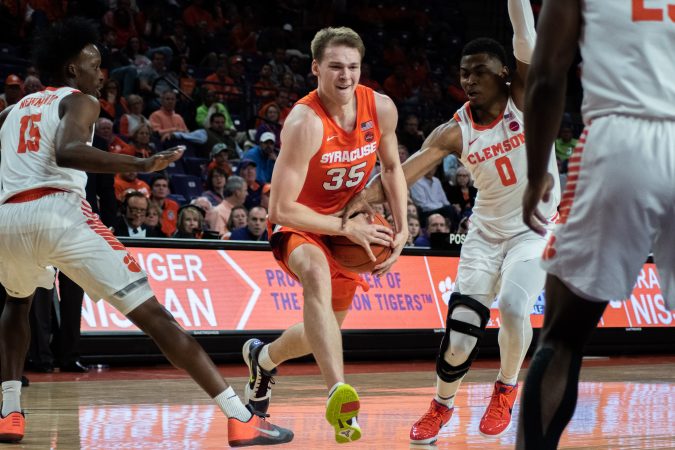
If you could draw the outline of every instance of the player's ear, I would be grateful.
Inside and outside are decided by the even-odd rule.
[[[318,67],[319,63],[316,59],[312,60],[311,69],[312,74],[316,76],[318,76]]]
[[[74,62],[70,62],[65,68],[65,72],[66,78],[74,78],[77,76],[78,70],[77,66]]]
[[[507,66],[503,66],[499,75],[502,79],[508,79],[510,74]]]

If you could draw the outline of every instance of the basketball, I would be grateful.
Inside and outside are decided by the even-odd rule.
[[[374,267],[388,259],[392,252],[392,248],[388,246],[384,246],[375,244],[371,244],[371,249],[377,261],[371,261],[365,249],[360,245],[355,243],[348,238],[343,236],[332,236],[330,239],[332,254],[335,259],[341,266],[350,271],[358,273],[371,273]],[[391,229],[391,226],[385,218],[378,214],[374,216],[373,224],[379,224]]]

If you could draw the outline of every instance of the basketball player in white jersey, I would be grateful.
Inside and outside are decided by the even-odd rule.
[[[579,45],[583,60],[582,83],[584,91],[582,113],[586,127],[570,161],[568,181],[561,205],[561,223],[550,238],[543,256],[543,266],[547,272],[544,328],[525,383],[517,441],[517,448],[543,450],[556,448],[561,435],[574,413],[583,348],[610,300],[622,300],[629,297],[649,251],[653,252],[667,309],[675,310],[675,51],[675,5],[672,1],[616,0],[549,0],[543,4],[539,27],[541,31],[534,54],[526,98],[526,133],[529,183],[523,201],[524,220],[534,231],[543,232],[537,205],[548,194],[549,186],[544,174],[550,157],[547,150],[553,141],[563,112],[567,72]]]
[[[534,20],[529,0],[508,0],[509,12],[515,33],[514,46],[517,69],[510,78],[504,50],[498,42],[483,37],[468,43],[463,50],[460,65],[461,85],[470,99],[450,121],[436,128],[424,143],[423,149],[405,162],[403,166],[408,186],[435,166],[448,154],[455,153],[472,173],[478,192],[467,238],[462,247],[456,285],[449,303],[446,329],[437,360],[437,391],[428,410],[411,429],[410,438],[413,443],[424,444],[435,442],[440,429],[451,419],[456,391],[477,354],[480,339],[490,319],[490,305],[498,294],[501,321],[499,335],[501,366],[490,402],[479,425],[480,434],[489,437],[500,436],[510,428],[511,412],[516,399],[518,373],[532,337],[529,313],[544,284],[545,273],[539,266],[540,257],[546,243],[545,239],[527,228],[522,221],[521,199],[527,182],[525,144],[522,113],[525,79],[535,39]],[[547,218],[554,220],[559,199],[558,174],[555,161],[551,161],[548,170],[557,190],[540,207]],[[376,181],[368,189],[364,198],[373,204],[382,200],[380,184]],[[353,207],[348,207],[345,216],[368,208],[355,202]]]
[[[0,365],[2,384],[2,405],[0,417],[0,441],[18,441],[23,438],[25,424],[20,402],[21,372],[30,337],[28,315],[35,288],[53,288],[55,266],[80,286],[94,299],[105,299],[151,337],[171,362],[188,373],[214,400],[228,417],[228,440],[234,446],[275,444],[291,441],[292,432],[267,423],[243,404],[193,337],[185,332],[154,296],[145,274],[127,250],[101,222],[85,199],[86,171],[107,173],[158,171],[182,156],[182,149],[174,148],[145,159],[110,153],[91,147],[93,126],[99,114],[98,94],[102,82],[101,57],[95,44],[98,40],[95,25],[83,19],[73,18],[50,27],[34,45],[34,57],[42,75],[52,79],[52,86],[23,98],[15,106],[0,113],[0,147],[2,154],[0,169],[0,283],[7,289],[8,298],[0,320]]]

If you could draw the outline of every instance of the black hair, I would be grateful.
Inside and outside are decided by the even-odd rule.
[[[97,43],[99,39],[98,27],[95,22],[81,17],[72,17],[53,24],[38,35],[34,41],[33,50],[33,60],[42,77],[57,80],[63,76],[63,69],[67,62],[74,58],[88,45]]]
[[[168,184],[169,180],[169,178],[165,175],[161,173],[159,173],[155,175],[151,180],[150,186],[154,188],[154,184],[159,180],[166,180]]]
[[[484,53],[496,58],[505,66],[507,65],[507,59],[504,47],[494,39],[482,37],[473,40],[467,43],[464,47],[461,54],[462,57],[469,55]]]

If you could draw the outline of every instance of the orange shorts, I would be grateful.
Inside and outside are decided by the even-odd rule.
[[[271,234],[270,242],[274,256],[281,268],[295,279],[299,281],[288,265],[288,259],[293,251],[301,245],[306,244],[314,245],[320,248],[326,256],[331,272],[332,302],[333,311],[345,311],[351,306],[357,287],[361,286],[364,291],[369,291],[369,285],[356,273],[345,270],[333,259],[328,243],[328,236],[285,228],[281,231]]]

